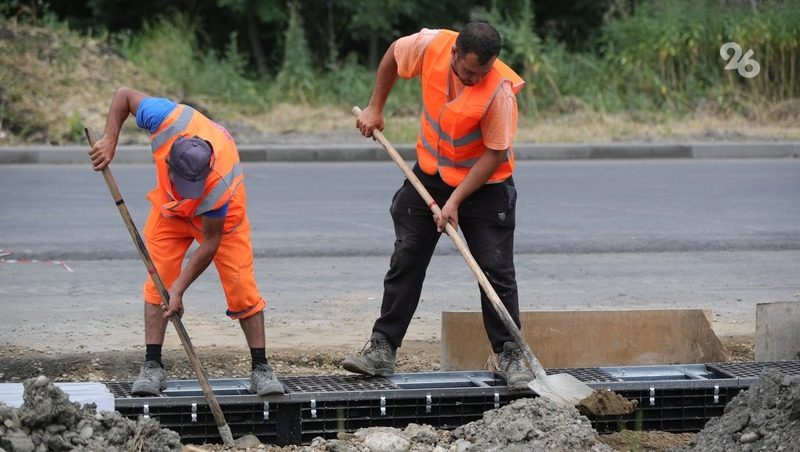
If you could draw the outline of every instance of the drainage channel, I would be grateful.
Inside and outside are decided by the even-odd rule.
[[[388,378],[369,378],[351,375],[333,376],[284,377],[280,379],[288,391],[285,395],[260,397],[248,393],[249,379],[213,379],[209,381],[235,437],[251,433],[263,442],[278,445],[307,444],[315,437],[333,438],[342,432],[351,433],[361,428],[379,426],[403,428],[410,423],[427,424],[440,429],[450,429],[480,419],[485,411],[504,406],[516,399],[536,396],[532,393],[508,393],[504,381],[487,371],[398,374]],[[622,429],[655,430],[679,433],[700,431],[709,419],[721,415],[726,404],[741,391],[748,388],[765,368],[776,368],[788,375],[800,375],[800,360],[762,363],[726,363],[554,369],[547,369],[548,374],[567,372],[595,389],[611,389],[632,400],[638,400],[638,408],[633,414],[618,416],[588,416],[598,433],[611,433]],[[197,380],[171,380],[160,397],[131,397],[131,382],[105,382],[115,397],[115,409],[129,418],[144,416],[157,418],[162,426],[178,432],[184,443],[222,442],[214,420]]]

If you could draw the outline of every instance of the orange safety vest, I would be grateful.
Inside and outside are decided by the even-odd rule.
[[[462,92],[452,100],[448,100],[448,83],[451,71],[451,50],[459,33],[448,30],[441,30],[425,49],[422,66],[421,79],[423,106],[417,143],[417,157],[421,168],[426,174],[434,175],[438,172],[445,183],[454,187],[460,183],[485,150],[480,124],[493,98],[501,90],[503,82],[510,81],[514,93],[520,92],[525,81],[503,62],[496,59],[491,69],[477,85],[464,87]],[[509,148],[505,159],[489,179],[489,183],[501,182],[511,176],[514,168],[514,158],[513,149]]]
[[[233,139],[225,129],[190,107],[185,105],[178,105],[168,116],[150,138],[156,170],[157,186],[148,193],[147,197],[164,217],[188,217],[198,229],[202,229],[201,215],[229,203],[227,214],[223,231],[228,232],[234,229],[243,221],[246,211],[246,193],[244,185],[244,176],[237,148]],[[184,199],[172,191],[172,184],[169,178],[167,159],[174,141],[181,136],[193,137],[197,136],[211,143],[213,152],[212,161],[212,168],[206,180],[203,197],[198,199]]]

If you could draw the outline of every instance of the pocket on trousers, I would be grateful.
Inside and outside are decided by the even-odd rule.
[[[517,192],[514,186],[506,183],[504,185],[506,196],[506,211],[514,211],[517,199]]]

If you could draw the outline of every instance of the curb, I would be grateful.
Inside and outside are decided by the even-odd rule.
[[[599,144],[542,144],[522,143],[514,147],[517,160],[620,159],[684,159],[688,158],[707,159],[742,158],[800,158],[800,142],[772,142],[754,143],[621,143]],[[390,158],[377,143],[358,144],[244,145],[239,146],[241,160],[245,162],[313,162],[363,161],[384,161]],[[21,146],[0,148],[0,164],[88,164],[87,146]],[[147,145],[126,145],[118,147],[114,162],[118,164],[138,164],[151,162],[151,152]],[[405,160],[415,160],[415,146],[411,144],[395,146]]]

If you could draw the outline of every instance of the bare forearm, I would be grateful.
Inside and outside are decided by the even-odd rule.
[[[106,168],[113,159],[122,126],[130,114],[135,115],[141,101],[146,95],[143,93],[129,88],[121,87],[115,93],[111,103],[107,117],[106,124],[103,136],[93,145],[89,153],[93,166],[93,170],[100,171]]]
[[[116,142],[123,124],[127,119],[130,113],[129,101],[128,98],[130,89],[125,87],[117,89],[110,105],[103,137],[112,138]]]
[[[181,271],[179,276],[172,285],[172,290],[176,291],[182,295],[188,288],[205,270],[213,260],[219,246],[219,242],[215,243],[211,243],[204,241],[194,252],[185,266]]]
[[[122,127],[129,115],[135,115],[141,100],[147,95],[131,88],[122,87],[116,91],[109,109],[104,136],[111,138],[116,142]]]
[[[221,243],[225,218],[210,218],[204,215],[202,222],[203,239],[196,251],[194,252],[176,280],[170,290],[182,295],[192,282],[203,273],[208,266],[212,261]]]
[[[459,184],[451,195],[448,202],[453,201],[459,205],[469,196],[484,185],[505,159],[506,152],[487,149],[481,156],[467,174],[464,180]]]
[[[379,65],[376,75],[375,85],[369,102],[369,106],[382,111],[390,93],[398,77],[397,73],[398,67],[394,54],[394,43],[392,43],[385,53]]]

